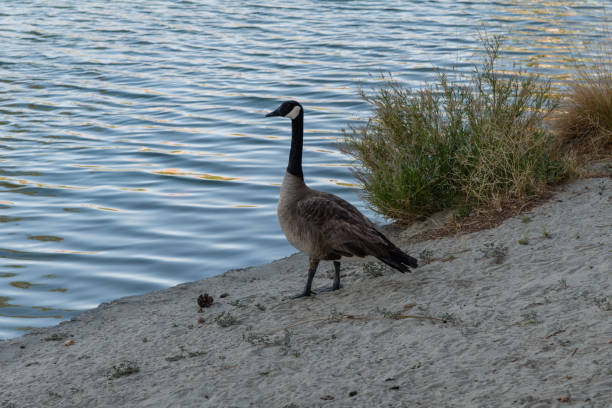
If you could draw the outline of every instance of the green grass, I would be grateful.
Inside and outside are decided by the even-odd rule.
[[[229,312],[224,311],[217,315],[214,320],[219,326],[223,328],[231,326],[239,323],[239,320],[235,317]]]
[[[508,247],[504,246],[501,244],[497,244],[493,242],[488,243],[484,244],[484,248],[479,250],[483,253],[483,257],[488,258],[492,258],[496,264],[502,264],[504,261],[508,253]]]
[[[507,75],[497,70],[502,44],[501,37],[483,38],[484,57],[468,78],[451,79],[441,72],[436,82],[427,84],[417,91],[404,88],[388,77],[383,87],[370,95],[362,90],[362,97],[373,106],[373,115],[366,125],[345,131],[344,145],[340,148],[362,164],[354,173],[363,184],[365,196],[374,210],[390,218],[407,222],[451,207],[459,214],[469,214],[472,208],[496,208],[509,201],[519,201],[541,194],[550,184],[568,177],[569,166],[554,143],[554,136],[544,128],[543,122],[555,107],[550,91],[550,84],[531,74]]]
[[[116,365],[113,365],[111,372],[109,374],[109,378],[116,379],[124,376],[128,376],[139,372],[140,368],[136,362],[126,360]]]

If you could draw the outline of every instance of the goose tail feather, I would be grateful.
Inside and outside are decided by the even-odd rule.
[[[387,256],[377,256],[378,259],[386,264],[399,271],[403,273],[410,271],[409,267],[415,268],[418,266],[418,262],[415,258],[408,255],[403,252],[398,248],[394,248]]]

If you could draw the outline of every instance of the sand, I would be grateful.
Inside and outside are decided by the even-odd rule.
[[[457,237],[415,243],[411,239],[416,227],[390,234],[403,249],[420,258],[423,265],[407,275],[393,271],[370,259],[343,262],[343,290],[295,300],[282,299],[301,291],[306,277],[307,258],[300,253],[262,266],[230,271],[218,276],[148,294],[120,299],[83,313],[71,321],[0,343],[0,407],[463,407],[612,407],[612,179],[603,177],[579,180],[561,188],[550,201],[524,214],[508,219],[496,228]],[[331,263],[322,263],[314,288],[331,285]],[[214,304],[200,312],[195,299],[205,292],[214,297]]]

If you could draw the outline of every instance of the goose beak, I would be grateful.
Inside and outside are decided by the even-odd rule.
[[[267,117],[277,116],[281,116],[280,109],[280,107],[276,109],[276,110],[265,115]]]

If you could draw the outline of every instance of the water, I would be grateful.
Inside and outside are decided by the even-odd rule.
[[[120,1],[91,0],[86,2],[47,0],[0,3],[0,325],[0,339],[19,335],[34,327],[49,326],[110,299],[145,292],[218,274],[228,269],[263,263],[296,251],[285,241],[276,220],[276,202],[289,148],[290,122],[263,116],[287,98],[300,100],[306,108],[304,169],[309,185],[344,196],[377,221],[385,221],[366,209],[350,171],[351,160],[335,148],[342,129],[367,118],[369,107],[358,97],[358,88],[380,85],[380,72],[392,72],[397,80],[413,86],[436,75],[433,65],[465,72],[478,45],[478,29],[509,33],[510,58],[549,75],[556,83],[566,79],[572,55],[565,48],[579,39],[598,41],[604,13],[601,1],[513,1],[483,2],[457,1],[305,1],[277,2],[196,0]]]

